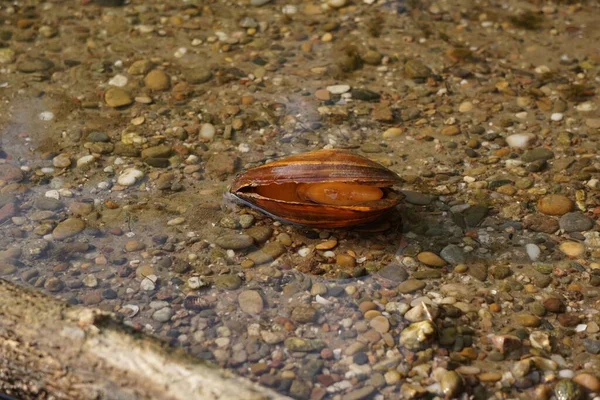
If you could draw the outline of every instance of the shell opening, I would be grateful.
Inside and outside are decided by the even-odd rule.
[[[285,201],[305,203],[313,203],[340,206],[349,206],[361,204],[379,200],[384,197],[384,193],[379,187],[350,183],[329,182],[325,183],[303,184],[292,183],[273,184],[256,187],[255,192],[264,197]]]

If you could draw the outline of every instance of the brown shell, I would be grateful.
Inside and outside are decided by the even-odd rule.
[[[230,192],[239,200],[248,205],[276,218],[303,225],[325,228],[347,227],[374,221],[397,205],[403,196],[387,188],[400,182],[399,177],[393,172],[379,164],[363,157],[344,150],[321,150],[292,156],[248,170],[238,176],[231,186]],[[325,182],[352,182],[384,188],[385,196],[380,200],[361,205],[351,206],[337,206],[287,201],[264,197],[251,190],[251,188],[276,183],[323,183]]]

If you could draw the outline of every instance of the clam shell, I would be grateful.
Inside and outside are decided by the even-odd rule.
[[[366,158],[344,150],[321,150],[292,156],[246,171],[238,176],[231,187],[230,192],[237,200],[277,219],[297,224],[321,228],[338,228],[368,223],[376,220],[400,203],[404,196],[388,188],[400,182],[400,178],[393,172],[379,164]],[[264,197],[251,190],[255,187],[277,183],[323,183],[326,182],[349,182],[380,187],[384,190],[385,196],[377,201],[351,206],[338,206],[310,203],[286,201]]]

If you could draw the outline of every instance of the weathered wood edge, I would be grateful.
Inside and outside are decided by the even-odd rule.
[[[188,356],[182,351],[149,336],[136,332],[117,321],[114,316],[101,310],[69,306],[49,296],[0,279],[0,392],[21,399],[198,399],[217,400],[224,399],[267,400],[279,400],[288,398],[229,372]]]

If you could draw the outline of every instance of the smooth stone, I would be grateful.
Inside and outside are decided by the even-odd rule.
[[[343,395],[341,398],[343,400],[363,400],[368,398],[372,395],[371,394],[375,392],[375,387],[368,385],[370,386],[365,386],[359,389],[355,390]]]
[[[133,103],[133,99],[129,93],[123,89],[115,87],[110,87],[105,93],[104,99],[107,105],[111,107],[116,108],[127,106]]]
[[[429,205],[433,201],[433,197],[429,195],[422,193],[413,191],[405,190],[400,190],[405,196],[405,201],[411,204],[416,205]]]
[[[530,327],[535,328],[540,326],[542,322],[540,318],[534,315],[528,314],[515,314],[513,317],[513,321],[514,321],[516,325],[524,327]]]
[[[0,181],[3,181],[7,183],[13,183],[22,181],[25,177],[24,174],[19,167],[11,164],[0,164]]]
[[[272,227],[264,226],[256,226],[246,230],[245,233],[253,238],[257,243],[261,243],[265,242],[272,237],[273,231]]]
[[[369,322],[370,326],[378,332],[383,334],[384,333],[388,332],[390,328],[390,322],[385,316],[381,315],[374,318]]]
[[[541,254],[541,250],[540,247],[535,244],[530,243],[525,245],[525,248],[530,260],[535,261],[539,258]]]
[[[582,256],[585,252],[585,246],[583,243],[568,241],[560,244],[559,248],[561,252],[570,257],[577,257]]]
[[[327,346],[325,343],[319,340],[311,339],[305,339],[294,337],[290,337],[285,340],[284,343],[285,348],[289,350],[295,352],[308,352],[319,351]]]
[[[524,133],[514,134],[509,136],[505,139],[508,145],[513,148],[518,148],[523,149],[528,147],[531,142],[535,140],[536,136],[532,134]]]
[[[140,170],[133,168],[129,168],[124,170],[118,178],[117,183],[122,186],[131,186],[133,185],[144,176],[144,172]]]
[[[281,255],[285,253],[286,249],[281,243],[276,241],[277,242],[270,242],[264,245],[262,249],[248,254],[248,258],[258,265],[273,261]]]
[[[151,69],[153,65],[151,61],[147,60],[137,60],[131,64],[127,71],[130,75],[143,75],[148,73]]]
[[[54,229],[52,233],[53,238],[57,240],[62,240],[76,235],[85,229],[86,224],[83,220],[76,218],[69,218],[64,221],[58,224]]]
[[[454,398],[458,396],[462,390],[463,386],[463,381],[461,376],[455,371],[445,371],[440,380],[440,386],[443,394],[448,398]]]
[[[581,387],[575,382],[571,380],[565,379],[560,379],[556,384],[554,388],[554,393],[557,400],[579,400],[583,398],[583,392]]]
[[[409,79],[425,79],[431,76],[432,72],[430,68],[426,66],[423,62],[417,59],[409,59],[404,65],[404,71],[406,75]]]
[[[262,312],[264,307],[264,303],[261,295],[257,291],[251,290],[245,290],[239,294],[238,298],[238,302],[242,311],[249,314],[258,314]]]
[[[34,204],[35,207],[41,210],[48,210],[55,211],[60,209],[63,207],[63,203],[59,200],[47,197],[40,197],[35,199]]]
[[[531,230],[535,232],[541,232],[551,234],[555,232],[559,229],[559,222],[554,219],[541,214],[531,214],[526,216],[523,220],[523,228]]]
[[[417,255],[417,259],[422,263],[428,266],[435,267],[442,267],[446,265],[446,261],[436,254],[432,252],[422,252]]]
[[[173,315],[173,310],[169,307],[165,307],[158,310],[153,313],[152,317],[155,321],[162,322],[168,322],[171,318]]]
[[[144,81],[145,86],[149,89],[154,90],[165,90],[169,89],[170,85],[170,78],[164,70],[156,69],[151,71],[145,76]]]
[[[465,254],[462,249],[458,245],[450,244],[443,248],[439,255],[443,258],[447,263],[455,265],[457,264],[461,264],[466,262],[466,258]]]
[[[597,376],[590,373],[583,372],[576,375],[572,380],[576,383],[583,387],[591,392],[600,392],[600,380]]]
[[[57,168],[68,168],[71,164],[71,160],[68,154],[61,154],[53,158],[53,166]]]
[[[475,264],[469,265],[468,270],[468,274],[474,278],[482,282],[483,282],[487,279],[488,269],[487,265],[479,263]]]
[[[300,305],[295,307],[294,308],[290,316],[292,320],[298,323],[309,323],[314,321],[317,315],[317,310],[313,307],[309,305]]]
[[[155,146],[147,148],[142,151],[141,155],[143,159],[152,158],[168,158],[172,153],[172,147],[165,145],[158,145],[160,146]]]
[[[242,280],[238,275],[234,274],[227,274],[223,275],[215,276],[214,281],[215,285],[217,288],[229,290],[235,290],[239,288],[242,284]]]
[[[402,282],[406,280],[409,275],[405,268],[397,264],[388,264],[377,272],[379,276],[385,279],[388,279],[394,282]]]
[[[547,215],[551,215],[560,216],[565,214],[573,210],[574,205],[573,201],[565,196],[556,194],[553,194],[542,197],[537,203],[537,210],[542,213]]]
[[[326,89],[332,94],[337,95],[345,93],[349,91],[350,91],[351,87],[348,85],[335,85],[331,86],[328,86]]]
[[[239,250],[247,248],[254,244],[254,240],[251,236],[244,234],[230,233],[232,234],[225,234],[220,236],[215,239],[215,244],[225,249]]]
[[[407,349],[415,351],[420,349],[428,342],[432,339],[436,332],[435,327],[431,321],[426,320],[410,324],[410,325],[401,332],[399,341],[401,345],[406,347]]]
[[[551,150],[541,147],[524,152],[521,158],[521,160],[528,163],[542,160],[546,161],[554,158],[554,154]]]
[[[197,67],[199,68],[192,68],[187,70],[184,74],[187,81],[192,84],[200,84],[205,83],[211,80],[213,76],[212,72],[210,70]]]
[[[201,138],[209,141],[213,139],[216,133],[216,129],[213,124],[207,123],[202,124],[202,125],[200,129],[200,133],[199,134]]]
[[[593,220],[581,212],[568,212],[562,216],[559,220],[559,227],[563,230],[568,233],[575,232],[580,232],[589,230],[593,228],[594,224],[594,220]]]
[[[399,284],[397,288],[398,291],[403,294],[408,294],[413,293],[424,288],[426,285],[426,283],[422,281],[414,279],[409,279]]]

